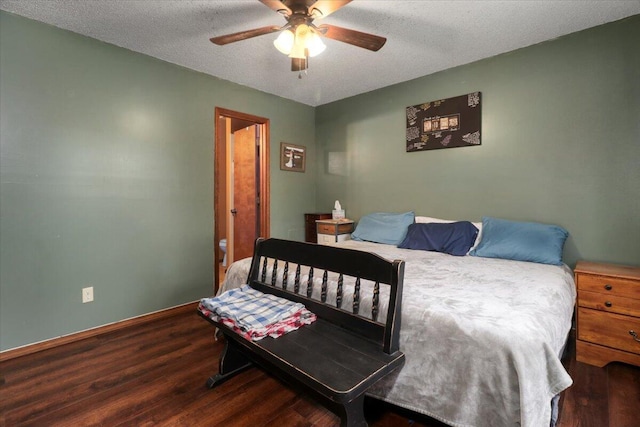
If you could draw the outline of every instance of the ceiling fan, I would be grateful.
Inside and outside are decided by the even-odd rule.
[[[326,24],[316,26],[313,21],[327,16],[351,2],[350,0],[258,0],[263,4],[284,16],[287,22],[284,26],[267,26],[211,38],[210,41],[217,45],[223,45],[251,38],[276,32],[281,32],[280,36],[273,43],[278,50],[291,58],[291,70],[300,72],[308,68],[308,59],[324,51],[325,47],[321,39],[323,37],[343,42],[373,51],[377,51],[386,43],[386,38],[354,30]]]

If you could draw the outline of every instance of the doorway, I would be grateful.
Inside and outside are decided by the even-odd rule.
[[[252,256],[254,244],[257,237],[270,237],[269,120],[265,118],[216,107],[214,163],[214,293],[218,290],[227,268],[233,261]]]

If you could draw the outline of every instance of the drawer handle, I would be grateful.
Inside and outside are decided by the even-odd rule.
[[[633,338],[635,341],[640,342],[640,339],[635,331],[631,330],[630,329],[629,333]]]
[[[608,284],[607,284],[603,287],[607,290],[612,290],[612,285]]]
[[[609,301],[606,301],[605,304],[606,307],[611,307],[612,305],[613,304]]]

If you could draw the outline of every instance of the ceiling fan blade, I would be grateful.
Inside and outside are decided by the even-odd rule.
[[[353,0],[319,0],[309,7],[309,14],[317,19],[325,17],[346,5]],[[314,10],[319,11],[314,14]]]
[[[271,9],[275,11],[283,14],[287,16],[291,14],[292,12],[290,8],[285,4],[281,1],[277,0],[258,0],[262,3]]]
[[[318,27],[318,28],[325,37],[363,48],[373,51],[378,51],[386,42],[386,38],[345,28],[325,24]]]
[[[259,36],[279,31],[282,28],[278,26],[268,26],[264,27],[248,30],[226,35],[211,38],[210,41],[217,45],[224,45],[258,36]]]

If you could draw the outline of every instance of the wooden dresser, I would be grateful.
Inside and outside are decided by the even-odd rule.
[[[305,242],[317,243],[317,238],[316,221],[324,219],[332,219],[332,213],[305,213]]]
[[[634,267],[610,264],[579,261],[575,269],[575,276],[578,295],[576,357],[578,361],[601,367],[612,361],[617,361],[640,366],[640,267]]]

